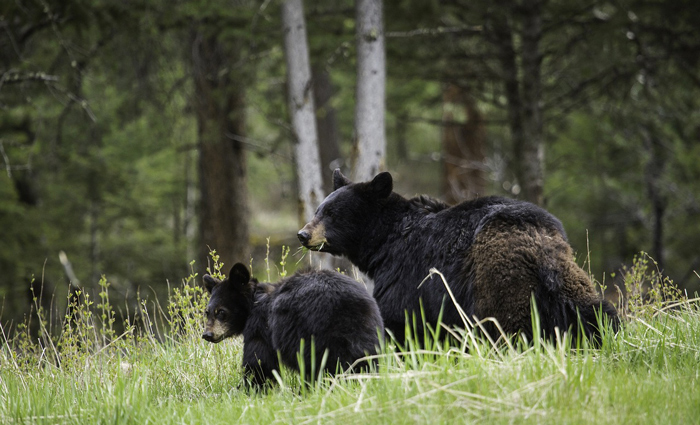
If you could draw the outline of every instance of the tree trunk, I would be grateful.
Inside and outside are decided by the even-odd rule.
[[[386,138],[385,131],[385,81],[386,77],[383,21],[381,0],[356,0],[357,50],[357,78],[355,124],[355,135],[353,177],[355,181],[364,181],[370,179],[385,167]]]
[[[320,161],[321,161],[321,172],[323,180],[323,188],[325,193],[330,193],[333,189],[332,174],[334,169],[341,165],[341,155],[339,145],[339,133],[336,110],[331,103],[334,90],[331,82],[329,74],[321,65],[313,68],[313,91],[316,110],[316,120],[318,132]]]
[[[245,263],[249,260],[250,251],[249,244],[247,179],[245,153],[240,141],[245,132],[244,100],[243,83],[233,80],[232,70],[225,68],[236,60],[237,53],[234,48],[227,51],[214,36],[205,36],[197,31],[193,34],[192,61],[195,88],[194,105],[198,126],[200,210],[200,223],[199,260],[207,265],[209,249],[215,249],[227,267],[238,261]]]
[[[187,151],[184,156],[184,171],[186,191],[184,202],[184,215],[182,232],[185,237],[186,243],[186,261],[190,261],[198,256],[197,225],[197,215],[196,211],[197,205],[197,189],[196,168],[198,165],[196,161],[197,155],[193,152]]]
[[[477,110],[475,100],[463,89],[453,84],[448,84],[443,91],[443,121],[442,136],[444,169],[443,192],[445,201],[454,204],[484,195],[486,187],[484,144],[485,144],[485,128],[482,114]]]
[[[519,184],[521,198],[539,205],[543,205],[544,161],[544,152],[541,109],[541,54],[539,50],[539,44],[541,37],[541,7],[540,0],[526,0],[516,11],[514,5],[503,14],[491,16],[493,28],[492,40],[499,52],[500,61],[504,84],[505,95],[507,102],[508,120],[513,146],[512,168]],[[514,22],[517,17],[520,21],[522,27],[520,49],[516,51],[514,39]],[[520,59],[521,68],[517,67]]]
[[[282,3],[282,18],[284,30],[284,45],[287,68],[288,101],[290,117],[295,135],[294,148],[299,188],[300,224],[311,220],[318,205],[324,197],[322,186],[321,165],[318,147],[318,139],[315,118],[315,111],[305,23],[302,0],[287,0]]]
[[[409,156],[407,142],[408,118],[407,113],[404,111],[399,115],[395,121],[396,151],[396,159],[400,162],[404,162],[408,160]]]
[[[648,158],[644,173],[644,178],[651,207],[652,213],[652,244],[651,255],[657,263],[659,270],[663,271],[665,264],[663,252],[664,250],[664,240],[663,221],[667,206],[667,200],[662,189],[662,179],[665,166],[665,155],[662,144],[653,132],[653,124],[647,126],[643,134],[644,142],[644,147],[647,152]]]
[[[513,35],[511,25],[506,16],[495,16],[493,19],[493,35],[492,41],[496,46],[498,53],[501,68],[505,94],[507,111],[507,119],[513,146],[515,151],[524,144],[524,132],[522,126],[521,105],[521,101],[518,78],[517,60],[513,40]],[[516,178],[520,179],[519,166],[519,159],[516,155],[511,162]]]
[[[520,159],[520,165],[518,169],[518,179],[522,189],[523,198],[538,205],[544,205],[543,187],[544,183],[544,152],[541,109],[541,54],[539,50],[539,45],[542,33],[541,0],[525,0],[523,3],[522,18],[522,102],[523,110],[522,114],[524,135],[520,140],[520,144],[515,146],[515,157]]]

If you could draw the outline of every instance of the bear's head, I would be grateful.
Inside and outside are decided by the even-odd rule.
[[[231,269],[226,279],[220,280],[207,274],[203,276],[205,287],[211,295],[205,312],[206,324],[202,338],[215,344],[226,338],[242,333],[253,305],[253,295],[257,281],[251,278],[247,266],[237,262]]]
[[[383,208],[392,193],[393,187],[392,176],[387,172],[380,173],[369,182],[353,183],[336,168],[333,175],[334,191],[325,198],[316,211],[313,219],[298,232],[298,237],[302,245],[309,249],[352,257],[365,238],[374,237],[373,233],[380,230],[371,226],[383,212]]]

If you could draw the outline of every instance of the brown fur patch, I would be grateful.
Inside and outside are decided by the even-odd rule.
[[[530,327],[530,307],[531,295],[539,285],[543,285],[540,274],[540,269],[553,270],[561,279],[560,293],[567,299],[574,301],[577,305],[590,304],[599,299],[592,283],[586,274],[575,262],[571,248],[559,233],[549,230],[532,226],[522,227],[511,226],[501,223],[495,223],[483,229],[476,237],[468,258],[468,267],[474,271],[474,286],[475,314],[478,318],[495,317],[506,333],[513,333]]]

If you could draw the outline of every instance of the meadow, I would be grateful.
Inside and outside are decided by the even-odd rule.
[[[400,350],[390,341],[378,357],[379,368],[371,373],[327,376],[310,386],[302,384],[299,376],[283,368],[276,387],[265,393],[249,393],[242,389],[241,361],[242,341],[234,338],[215,345],[200,339],[207,296],[194,273],[171,290],[166,305],[144,300],[138,308],[120,319],[109,302],[109,284],[104,278],[96,295],[81,293],[63,319],[59,333],[40,309],[31,319],[39,322],[39,337],[31,336],[31,324],[3,325],[0,358],[0,424],[213,424],[220,423],[253,424],[281,423],[296,424],[470,423],[503,424],[510,423],[683,424],[700,423],[700,300],[681,293],[655,270],[653,262],[643,255],[624,274],[626,296],[618,305],[624,324],[616,335],[607,328],[600,348],[592,348],[584,341],[573,341],[565,333],[552,341],[490,341],[469,330],[453,330],[453,344],[430,342],[423,345],[411,344]]]

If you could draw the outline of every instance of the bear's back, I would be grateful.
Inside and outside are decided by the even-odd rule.
[[[544,209],[529,202],[498,197],[482,198],[483,203],[478,207],[482,214],[482,217],[475,231],[475,236],[487,225],[494,223],[522,228],[528,226],[532,226],[536,228],[542,228],[561,235],[566,240],[566,233],[561,222],[553,215]]]
[[[319,362],[325,348],[329,350],[329,359],[339,359],[344,368],[369,352],[373,352],[378,345],[378,330],[383,330],[383,324],[379,310],[374,299],[360,283],[342,274],[325,269],[299,272],[280,282],[277,288],[270,296],[269,326],[274,348],[280,351],[283,361],[293,368],[302,338],[308,348],[312,339],[317,352],[317,358]]]
[[[468,316],[495,317],[508,327],[507,331],[514,332],[530,327],[530,293],[542,294],[537,301],[542,309],[563,310],[572,305],[572,312],[550,327],[557,325],[563,329],[576,320],[576,309],[599,303],[598,297],[590,281],[581,278],[581,272],[574,261],[564,228],[560,221],[549,212],[529,202],[498,197],[484,197],[449,207],[439,208],[424,199],[414,198],[410,200],[413,210],[401,222],[401,232],[391,233],[386,242],[372,252],[373,258],[382,260],[370,264],[382,264],[369,272],[375,281],[375,295],[382,311],[386,326],[402,339],[406,310],[416,312],[423,310],[429,322],[434,324],[442,311],[443,324],[460,325],[462,321],[456,308],[450,303],[442,304],[447,295],[444,286],[432,280],[424,281],[432,268],[439,270],[444,276],[461,308]],[[565,298],[563,294],[576,292],[586,297]],[[514,326],[508,326],[508,318],[517,316],[520,320],[511,320]]]
[[[476,234],[486,225],[496,221],[522,227],[528,225],[545,228],[559,233],[566,237],[565,231],[560,221],[546,210],[529,202],[496,196],[489,196],[463,202],[454,206],[440,210],[436,215],[442,222],[447,223],[461,222],[469,228]]]
[[[503,225],[523,228],[529,226],[546,229],[551,232],[560,234],[567,241],[566,233],[560,221],[546,210],[528,202],[506,198],[493,196],[479,198],[449,207],[445,204],[442,208],[429,207],[415,198],[411,200],[414,207],[420,211],[419,219],[403,220],[402,232],[389,237],[385,249],[394,249],[399,257],[405,257],[400,245],[409,246],[409,250],[418,250],[428,257],[435,255],[447,260],[468,250],[476,237],[484,228],[496,223]],[[442,266],[442,261],[431,261],[434,267]]]

